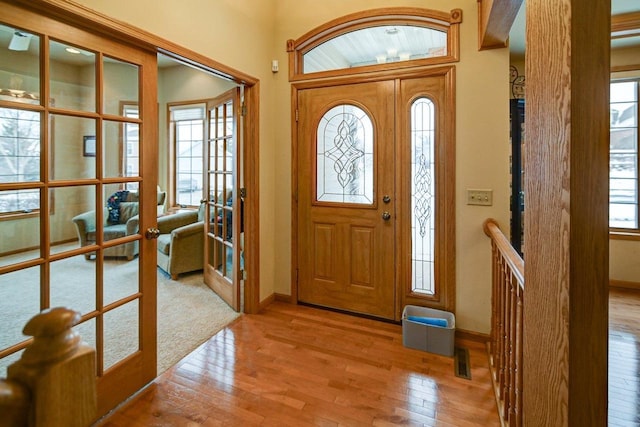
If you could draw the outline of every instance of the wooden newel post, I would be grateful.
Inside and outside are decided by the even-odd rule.
[[[83,427],[91,424],[95,419],[97,409],[96,386],[95,350],[81,342],[80,336],[71,328],[80,321],[80,314],[62,307],[46,310],[32,318],[24,327],[23,334],[33,336],[33,343],[27,347],[19,360],[8,367],[8,382],[21,384],[29,391],[30,399],[28,414],[28,426],[45,427]]]

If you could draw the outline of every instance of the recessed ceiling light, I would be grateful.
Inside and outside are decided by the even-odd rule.
[[[82,53],[80,51],[76,49],[71,47],[68,47],[64,49],[66,50],[66,51],[73,54],[78,54]]]

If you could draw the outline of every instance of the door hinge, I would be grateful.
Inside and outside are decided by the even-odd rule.
[[[245,187],[242,187],[241,189],[240,187],[239,194],[241,198],[245,198],[247,194],[247,191]]]
[[[246,116],[247,110],[247,108],[243,101],[241,108],[241,116]]]
[[[298,122],[299,120],[299,111],[300,110],[296,109],[295,114],[295,121]]]
[[[247,280],[247,274],[246,270],[242,269],[244,270],[240,270],[240,274],[241,280]]]

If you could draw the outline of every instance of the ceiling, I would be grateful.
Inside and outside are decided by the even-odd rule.
[[[524,57],[525,49],[525,18],[526,0],[525,0],[515,20],[509,36],[509,42],[510,52],[512,57]],[[612,15],[616,15],[626,13],[640,11],[640,0],[611,0]],[[612,40],[612,49],[634,46],[640,46],[640,37],[630,37],[626,38],[621,38]]]

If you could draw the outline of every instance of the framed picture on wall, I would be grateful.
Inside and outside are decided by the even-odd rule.
[[[95,157],[96,155],[96,137],[91,135],[87,135],[83,137],[83,156],[86,157]]]

